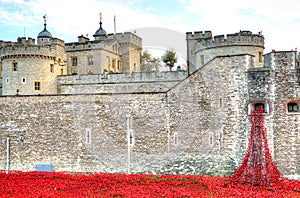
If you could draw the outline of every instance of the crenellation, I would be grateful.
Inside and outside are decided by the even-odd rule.
[[[224,35],[217,35],[219,36],[214,36],[214,42],[221,43],[225,42],[226,40]]]
[[[212,32],[210,31],[195,31],[193,32],[188,32],[186,33],[187,37],[187,39],[195,40],[200,39],[208,38],[212,38]]]
[[[222,47],[225,46],[246,45],[250,45],[264,47],[264,38],[262,35],[254,34],[250,33],[252,32],[248,32],[245,34],[241,33],[231,34],[227,34],[226,37],[223,35],[214,36],[213,39],[210,37],[202,38],[198,44],[199,50],[205,49],[208,48]]]

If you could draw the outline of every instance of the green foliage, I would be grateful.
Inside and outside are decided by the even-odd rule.
[[[177,63],[177,57],[176,52],[172,49],[168,49],[168,51],[167,49],[162,57],[161,57],[163,62],[168,66],[170,67],[170,72],[172,69],[173,66],[174,68],[174,64]]]
[[[160,63],[160,59],[158,58],[151,57],[153,56],[146,50],[141,54],[141,71],[144,72],[149,72],[153,71],[154,67],[157,72],[159,69]]]

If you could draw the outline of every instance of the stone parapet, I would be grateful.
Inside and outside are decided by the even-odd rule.
[[[252,32],[248,31],[241,31],[241,32],[233,34],[222,35],[218,35],[213,37],[207,37],[199,38],[197,45],[199,50],[210,48],[221,47],[234,46],[236,45],[241,46],[245,45],[246,46],[257,46],[265,48],[264,47],[264,39],[263,35],[259,34],[252,34]]]
[[[90,94],[99,93],[134,93],[157,92],[163,92],[167,91],[173,87],[188,76],[185,71],[178,71],[176,72],[163,72],[159,73],[151,72],[125,74],[89,75],[82,75],[60,76],[58,78],[58,87],[59,93],[64,94],[85,94],[92,93]]]

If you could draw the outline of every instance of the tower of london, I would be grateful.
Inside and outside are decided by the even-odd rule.
[[[268,141],[275,164],[285,176],[299,177],[300,173],[300,84],[300,73],[299,54],[297,50],[264,52],[264,36],[260,33],[255,34],[250,31],[241,31],[231,34],[213,36],[211,31],[186,32],[188,70],[184,71],[160,72],[140,72],[140,56],[142,49],[142,38],[130,32],[107,34],[100,19],[100,27],[96,30],[92,40],[83,35],[79,36],[77,42],[67,43],[53,36],[47,29],[46,20],[43,29],[39,34],[35,45],[35,39],[19,38],[16,42],[0,41],[0,60],[2,83],[2,95],[0,99],[0,168],[27,171],[37,170],[37,165],[42,164],[50,165],[53,171],[80,171],[127,172],[129,163],[132,173],[197,174],[224,175],[232,173],[239,165],[246,151],[251,127],[249,120],[251,110],[263,107]],[[130,161],[128,161],[128,147],[130,151]]]

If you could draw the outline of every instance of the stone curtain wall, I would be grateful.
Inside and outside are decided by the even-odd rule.
[[[139,94],[133,95],[85,95],[63,96],[7,97],[0,97],[1,107],[0,121],[1,141],[0,165],[1,169],[5,169],[6,159],[6,138],[10,137],[10,169],[24,170],[26,171],[35,170],[35,165],[39,163],[51,163],[54,171],[70,170],[79,171],[100,171],[127,172],[127,164],[126,114],[130,112],[131,116],[131,127],[134,131],[135,145],[132,149],[132,163],[133,170],[143,170],[146,168],[140,168],[145,164],[139,164],[140,161],[144,163],[146,161],[138,159],[142,156],[150,156],[163,155],[167,154],[168,135],[166,131],[166,123],[165,94],[151,94],[147,95]],[[91,142],[87,142],[87,132],[90,131]]]
[[[34,171],[37,164],[47,163],[52,165],[54,171],[84,171],[127,172],[126,114],[130,113],[131,117],[130,122],[131,127],[134,131],[134,145],[131,150],[131,171],[137,173],[198,174],[202,173],[222,175],[232,170],[223,167],[232,167],[231,159],[216,155],[202,155],[199,151],[199,142],[193,142],[190,138],[179,140],[179,142],[184,140],[188,145],[190,140],[191,146],[180,144],[174,144],[174,140],[171,136],[174,130],[169,117],[174,108],[171,103],[167,105],[168,100],[165,93],[157,94],[128,94],[84,95],[71,95],[4,97],[0,98],[1,107],[0,114],[0,168],[5,170],[6,162],[6,138],[10,137],[10,163],[9,168],[13,170]],[[190,131],[190,137],[198,138],[198,131]],[[187,121],[191,126],[200,124],[191,119]]]
[[[178,146],[171,146],[172,151],[180,153],[211,154],[228,157],[226,159],[233,159],[236,167],[242,158],[246,143],[246,125],[245,106],[247,99],[247,93],[245,88],[247,84],[245,76],[245,70],[250,64],[252,56],[248,55],[240,55],[242,56],[224,57],[220,57],[216,58],[203,67],[188,78],[182,83],[170,91],[169,96],[169,102],[171,107],[170,114],[170,122],[171,136],[175,136],[178,132]]]

